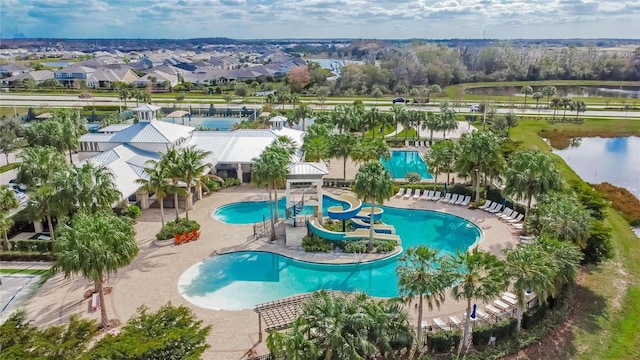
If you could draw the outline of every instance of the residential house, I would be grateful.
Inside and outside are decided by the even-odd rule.
[[[132,84],[137,87],[147,87],[151,89],[151,91],[166,91],[175,86],[179,84],[178,76],[176,75],[166,73],[162,71],[157,70],[149,73],[135,80]]]
[[[122,82],[128,84],[130,84],[140,78],[129,68],[117,68],[99,67],[87,78],[86,83],[88,87],[96,89],[113,89],[114,82]]]
[[[27,79],[33,79],[36,84],[41,84],[43,81],[54,78],[54,73],[50,70],[36,70],[2,79],[2,85],[10,87],[15,86],[19,81],[23,81]]]
[[[59,81],[64,85],[70,86],[71,85],[77,84],[78,81],[82,81],[86,82],[92,73],[95,72],[96,68],[90,67],[74,64],[72,64],[64,68],[54,71],[54,78]]]
[[[7,63],[9,64],[0,65],[0,77],[8,77],[17,76],[21,74],[27,73],[33,70],[34,69],[19,64],[13,63]]]

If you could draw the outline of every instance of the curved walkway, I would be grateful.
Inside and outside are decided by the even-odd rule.
[[[182,273],[194,264],[223,252],[254,249],[271,250],[278,247],[261,240],[250,240],[253,230],[251,225],[235,225],[220,223],[211,217],[213,209],[228,203],[239,201],[265,200],[268,196],[264,191],[248,185],[222,191],[197,202],[189,215],[203,226],[200,240],[177,246],[156,247],[153,243],[154,235],[160,228],[159,209],[146,209],[136,225],[140,255],[131,265],[110,276],[107,284],[113,287],[111,294],[105,296],[105,303],[110,318],[120,318],[123,323],[136,313],[136,309],[143,304],[154,310],[170,301],[175,305],[188,306],[207,325],[211,324],[213,328],[208,338],[210,346],[203,359],[242,359],[253,346],[260,355],[267,352],[265,342],[258,343],[258,331],[257,316],[252,310],[232,311],[213,311],[192,305],[179,294],[177,284]],[[89,312],[89,303],[83,297],[84,292],[92,286],[88,281],[80,277],[65,279],[61,273],[47,281],[27,304],[27,316],[38,325],[66,324],[71,316],[77,314],[84,318],[99,319],[99,311]],[[498,220],[494,215],[457,206],[418,200],[393,198],[384,205],[408,208],[439,210],[459,215],[473,222],[483,230],[483,238],[478,245],[480,249],[499,255],[504,248],[516,246],[516,239],[512,229]],[[455,302],[450,295],[439,311],[432,313],[425,311],[425,319],[437,316],[445,319],[450,315],[462,316],[465,302]],[[304,254],[303,259],[339,262],[348,261],[348,255]],[[417,310],[412,305],[408,309],[413,324],[417,323]],[[171,219],[174,213],[172,209],[165,209],[166,218]],[[291,254],[291,249],[282,252]]]

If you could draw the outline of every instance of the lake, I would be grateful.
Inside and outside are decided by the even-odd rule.
[[[363,63],[360,61],[349,60],[343,59],[339,59],[330,58],[326,59],[304,59],[307,61],[311,61],[319,63],[322,68],[332,70],[332,72],[339,76],[340,74],[340,68],[347,65],[351,63]]]
[[[70,64],[71,64],[71,62],[57,61],[53,62],[43,62],[42,64],[43,66],[56,67],[65,67]]]
[[[640,137],[634,137],[606,138],[582,138],[572,142],[571,146],[562,150],[553,149],[553,152],[563,158],[566,163],[585,181],[591,183],[597,183],[608,182],[614,185],[625,188],[640,199]]]
[[[554,97],[597,97],[620,98],[640,98],[640,87],[634,86],[604,87],[606,86],[571,86],[559,85],[555,86],[557,91]],[[525,96],[520,93],[521,87],[509,86],[498,86],[496,87],[479,87],[466,89],[465,92],[469,94],[493,96],[509,96],[513,95],[520,96]],[[542,91],[543,86],[533,86],[534,92],[538,91]],[[535,100],[529,96],[531,103],[535,105]],[[547,98],[545,97],[539,101],[544,104]]]

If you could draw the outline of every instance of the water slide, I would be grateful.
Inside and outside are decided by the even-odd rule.
[[[351,195],[343,194],[336,199],[348,205],[346,209],[344,206],[332,206],[327,209],[328,216],[334,220],[344,220],[352,218],[360,212],[362,208],[362,201]]]
[[[374,224],[374,232],[378,233],[391,234],[395,234],[395,227],[391,225],[381,224]],[[351,221],[355,229],[369,229],[370,223],[357,218],[352,218]]]
[[[368,239],[370,234],[368,229],[361,228],[351,232],[337,232],[325,229],[323,226],[318,223],[317,219],[313,218],[308,221],[310,231],[316,235],[327,240],[334,241],[344,241]],[[400,244],[400,236],[393,234],[376,232],[374,226],[374,239],[385,240],[393,240]]]

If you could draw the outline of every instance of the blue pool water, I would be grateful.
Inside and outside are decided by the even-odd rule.
[[[292,259],[273,253],[249,251],[226,254],[210,258],[192,267],[182,274],[178,284],[180,293],[191,302],[204,308],[229,310],[252,309],[255,305],[301,293],[324,289],[347,291],[362,291],[376,297],[392,297],[398,295],[396,274],[397,257],[367,263],[344,265],[316,264]],[[439,249],[444,253],[452,253],[457,250],[464,251],[480,239],[480,230],[470,222],[456,216],[435,211],[402,209],[384,206],[383,221],[395,226],[397,234],[401,236],[403,248],[424,245]],[[254,222],[247,219],[256,218],[262,222],[262,213],[266,210],[268,215],[267,201],[231,204],[216,210],[214,216],[219,220],[237,224]],[[323,210],[340,202],[331,198],[323,197]],[[280,205],[284,213],[284,201]]]
[[[423,179],[433,179],[432,175],[428,173],[428,169],[426,164],[420,155],[420,153],[416,151],[392,151],[389,159],[381,159],[382,162],[386,169],[390,171],[393,178],[405,178],[407,173],[412,172],[419,173]]]
[[[227,223],[236,224],[252,224],[256,222],[261,222],[269,219],[269,206],[267,201],[259,201],[257,202],[242,202],[232,203],[221,207],[215,210],[213,215],[216,220]],[[331,206],[341,205],[342,203],[332,198],[325,196],[323,199],[323,211],[326,215],[326,209]],[[278,216],[281,218],[286,218],[285,197],[278,199]],[[299,215],[313,215],[313,207],[305,205]]]
[[[231,130],[232,126],[238,123],[242,120],[241,118],[227,117],[220,118],[207,118],[207,120],[202,121],[199,126],[207,128],[213,130],[226,131]]]

